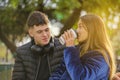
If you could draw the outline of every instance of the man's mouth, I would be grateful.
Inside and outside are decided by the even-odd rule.
[[[47,38],[45,38],[41,40],[45,41],[49,41],[48,40]]]

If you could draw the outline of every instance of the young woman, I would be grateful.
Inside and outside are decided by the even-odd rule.
[[[110,42],[110,41],[107,34],[105,26],[103,21],[99,16],[91,14],[87,14],[89,15],[85,15],[81,17],[80,18],[78,24],[77,32],[78,36],[77,39],[79,43],[79,45],[75,46],[75,40],[71,31],[69,30],[68,30],[62,35],[65,40],[66,44],[65,43],[66,47],[64,50],[64,59],[63,61],[57,70],[53,73],[49,79],[50,80],[105,80],[112,79],[112,75],[114,74],[115,70],[116,66],[115,68],[114,56]]]

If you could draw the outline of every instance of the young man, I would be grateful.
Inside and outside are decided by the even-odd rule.
[[[35,11],[31,13],[28,18],[27,23],[28,28],[28,32],[31,38],[31,41],[29,43],[25,44],[24,45],[20,47],[16,50],[17,54],[15,61],[14,67],[13,71],[12,80],[48,80],[48,79],[51,74],[59,65],[61,61],[63,54],[63,52],[64,46],[60,45],[60,44],[57,38],[54,38],[54,39],[51,37],[50,30],[48,26],[49,21],[47,16],[43,13],[38,11]]]

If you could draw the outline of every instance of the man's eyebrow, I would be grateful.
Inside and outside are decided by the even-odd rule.
[[[37,32],[42,32],[42,30],[37,30]]]
[[[49,28],[44,29],[47,30],[49,30]]]

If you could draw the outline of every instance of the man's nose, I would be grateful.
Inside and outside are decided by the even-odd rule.
[[[47,36],[47,33],[45,32],[44,31],[42,35],[44,36]]]

